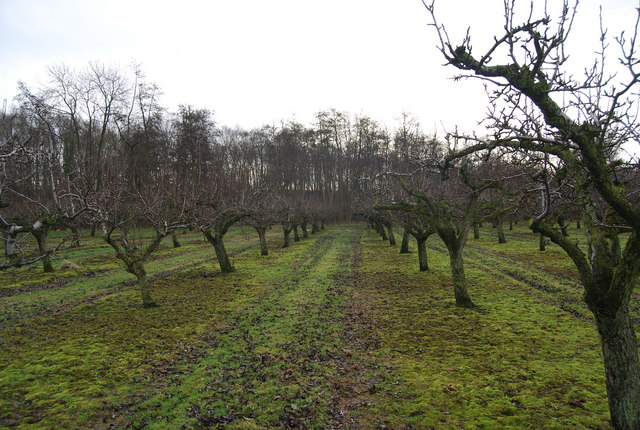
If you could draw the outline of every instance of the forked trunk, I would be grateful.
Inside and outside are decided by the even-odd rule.
[[[156,307],[157,303],[152,298],[150,289],[148,285],[145,267],[143,261],[138,260],[133,263],[127,266],[127,271],[132,274],[137,278],[143,304],[143,307],[147,308],[150,307]]]
[[[409,253],[409,245],[410,233],[405,229],[403,233],[403,236],[401,245],[399,253],[402,254]]]
[[[617,430],[635,430],[640,429],[640,362],[635,331],[628,310],[628,306],[622,306],[616,313],[612,314],[592,309],[601,339],[606,377],[608,401],[612,423]]]
[[[43,270],[45,272],[55,272],[51,261],[51,257],[47,247],[47,237],[50,229],[46,226],[44,226],[40,228],[36,228],[31,232],[36,239],[39,251],[42,256]]]
[[[262,227],[255,227],[259,237],[260,245],[261,255],[268,255],[268,251],[266,239],[266,228]]]
[[[301,229],[303,234],[303,238],[307,238],[309,237],[308,234],[307,223],[303,223],[302,225],[301,223]]]
[[[417,239],[418,256],[419,262],[419,270],[421,271],[425,271],[429,270],[427,257],[426,240],[427,239]]]

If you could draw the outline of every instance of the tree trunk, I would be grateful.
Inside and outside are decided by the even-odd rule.
[[[91,237],[95,237],[96,231],[96,225],[95,223],[91,225],[90,235]]]
[[[576,222],[576,227],[577,229],[581,229],[581,223],[580,219],[577,219]]]
[[[510,218],[509,221],[509,231],[512,231],[513,229],[513,224],[514,226],[513,219]]]
[[[417,241],[418,254],[419,264],[419,270],[421,271],[425,271],[429,270],[427,256],[426,243],[426,239],[416,239]]]
[[[283,227],[283,235],[284,237],[283,248],[288,247],[290,244],[290,240],[289,238],[291,230]]]
[[[296,242],[300,241],[299,230],[298,232],[298,227],[297,225],[293,228],[294,236],[294,241]]]
[[[71,236],[71,242],[70,247],[75,248],[80,246],[80,238],[79,233],[77,227],[73,226],[69,227],[72,233]]]
[[[18,232],[20,228],[18,227],[12,226],[4,230],[3,235],[5,242],[5,257],[9,260],[16,258],[15,252]]]
[[[216,233],[213,237],[213,244],[216,254],[220,268],[223,273],[229,273],[235,271],[227,253],[224,245],[223,236]]]
[[[388,235],[389,241],[391,246],[396,246],[396,242],[395,237],[393,230],[393,227],[391,223],[390,222],[387,226]]]
[[[266,239],[266,228],[262,227],[255,227],[259,237],[260,245],[261,255],[268,255],[268,251]]]
[[[451,247],[455,249],[449,249],[451,269],[456,304],[458,307],[471,308],[475,307],[475,305],[468,294],[464,269],[464,262],[462,250],[462,247]]]
[[[142,301],[145,308],[152,307],[156,307],[157,303],[153,300],[149,286],[148,287],[146,272],[143,261],[137,260],[132,264],[127,266],[127,271],[137,277],[138,285],[140,289]]]
[[[382,238],[382,240],[386,241],[390,239],[388,237],[386,231],[386,230],[383,224],[379,224],[379,232]]]
[[[567,231],[567,225],[564,220],[561,219],[557,221],[562,235],[565,236],[569,236],[568,232]]]
[[[539,251],[546,251],[546,241],[545,236],[541,233],[540,232],[539,239]]]
[[[628,310],[628,306],[624,305],[613,315],[609,312],[604,312],[596,309],[592,309],[600,336],[602,345],[609,407],[612,422],[616,430],[635,430],[640,429],[640,362],[635,332]]]
[[[39,251],[43,256],[42,260],[44,272],[55,272],[51,261],[51,257],[48,251],[46,239],[51,228],[45,225],[38,228],[34,228],[32,232],[33,235],[36,239]]]
[[[321,220],[320,228],[321,230],[325,230],[325,220]]]
[[[503,221],[502,217],[498,217],[496,224],[497,233],[498,239],[498,243],[502,244],[506,243],[506,240],[503,227],[504,222]]]
[[[410,233],[405,229],[403,233],[403,236],[401,245],[399,253],[402,254],[409,253],[409,245]]]
[[[181,246],[181,245],[178,240],[176,231],[175,230],[171,232],[171,236],[174,249],[175,248],[177,248]]]
[[[479,225],[478,223],[474,223],[473,226],[473,233],[474,237],[472,237],[476,240],[480,239],[480,234]]]
[[[307,238],[309,237],[307,228],[307,224],[306,223],[302,223],[304,224],[301,224],[301,229],[303,234],[303,238]]]

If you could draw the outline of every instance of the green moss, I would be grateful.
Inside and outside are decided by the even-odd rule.
[[[537,238],[521,227],[508,234],[508,243],[500,246],[486,229],[481,240],[470,240],[465,255],[470,294],[480,309],[470,310],[456,308],[444,246],[434,236],[428,241],[431,271],[419,272],[416,252],[403,256],[369,232],[357,245],[363,229],[360,225],[333,228],[281,249],[281,230],[269,232],[270,256],[260,256],[256,234],[248,229],[232,229],[227,241],[237,272],[220,275],[212,248],[196,234],[181,235],[182,247],[175,249],[164,243],[148,264],[153,294],[161,307],[143,309],[131,278],[99,239],[83,239],[83,248],[64,251],[60,256],[75,262],[81,269],[44,276],[37,267],[0,274],[0,279],[13,281],[13,289],[33,289],[0,298],[1,343],[0,354],[0,426],[52,428],[132,427],[158,428],[203,427],[243,429],[295,427],[331,428],[336,401],[354,396],[353,408],[345,411],[362,428],[416,428],[517,429],[610,428],[597,333],[586,310],[571,262],[553,245],[544,253],[537,252]],[[356,302],[367,323],[353,335],[364,337],[353,344],[345,334],[345,310]],[[363,373],[350,376],[344,349]],[[337,391],[336,385],[358,383],[356,391]],[[353,270],[354,255],[363,252]]]
[[[378,355],[391,359],[403,384],[389,387],[378,396],[377,403],[390,428],[400,428],[408,423],[418,428],[565,428],[573,426],[583,428],[610,428],[598,335],[592,323],[563,310],[557,296],[534,290],[525,282],[503,275],[505,261],[486,256],[493,245],[473,243],[483,252],[466,252],[466,267],[471,296],[481,306],[477,311],[455,308],[446,254],[437,240],[430,240],[430,272],[419,273],[413,256],[392,253],[372,235],[365,240],[363,262],[358,271],[359,282],[370,301],[382,341]],[[400,401],[390,393],[404,390]],[[580,398],[580,408],[570,402]],[[544,278],[544,272],[538,272],[537,276]]]

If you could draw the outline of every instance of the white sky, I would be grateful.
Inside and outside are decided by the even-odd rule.
[[[393,128],[400,113],[406,111],[417,117],[427,132],[460,125],[461,130],[472,130],[485,113],[486,97],[480,81],[452,82],[455,69],[442,67],[443,60],[435,47],[435,31],[428,26],[430,19],[420,0],[83,0],[0,0],[0,100],[14,98],[18,79],[34,87],[45,81],[47,66],[61,64],[81,68],[94,61],[125,68],[134,61],[140,63],[149,81],[157,83],[164,92],[160,104],[173,111],[180,103],[213,110],[219,124],[249,128],[293,118],[308,124],[318,110],[333,108],[355,114],[365,114]],[[459,41],[470,25],[474,48],[486,46],[502,25],[502,0],[438,0],[436,4],[440,21],[447,24],[453,41]],[[574,61],[590,58],[598,47],[598,6],[603,3],[605,19],[612,35],[623,29],[632,30],[638,0],[582,0],[573,39]],[[522,8],[528,8],[528,1],[519,0]]]

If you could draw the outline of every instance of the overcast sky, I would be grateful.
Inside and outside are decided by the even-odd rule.
[[[0,0],[0,100],[14,98],[18,79],[34,87],[46,80],[46,67],[63,63],[73,68],[83,68],[91,60],[126,69],[134,61],[140,64],[148,79],[158,84],[163,92],[160,104],[173,111],[179,103],[214,110],[217,123],[249,128],[293,118],[306,123],[313,121],[313,112],[331,108],[369,116],[392,128],[401,111],[412,113],[428,132],[458,125],[464,130],[472,130],[485,112],[486,98],[480,81],[453,82],[454,68],[445,68],[437,50],[435,32],[428,26],[430,18],[420,0],[170,0]],[[436,4],[440,21],[448,25],[453,41],[459,41],[470,25],[474,49],[486,46],[502,25],[502,0],[439,0]],[[598,6],[603,3],[605,23],[616,34],[623,29],[632,30],[637,0],[583,0],[572,41],[573,62],[588,64],[598,46]],[[558,6],[558,0],[549,0],[550,4]],[[520,4],[527,10],[528,0]]]

